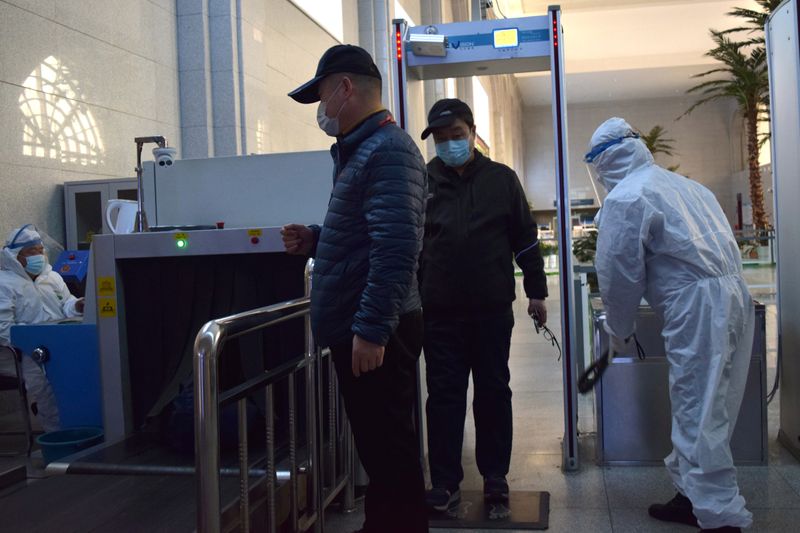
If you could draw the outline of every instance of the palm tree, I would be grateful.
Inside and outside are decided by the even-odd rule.
[[[669,138],[664,138],[666,131],[662,126],[656,125],[647,133],[640,131],[639,132],[640,137],[652,154],[663,153],[672,157],[674,148],[673,144],[676,140]]]
[[[763,9],[763,11],[757,11],[745,8],[735,8],[726,14],[745,19],[746,25],[726,30],[722,33],[726,34],[730,33],[745,32],[755,34],[747,43],[761,46],[765,46],[765,40],[763,32],[768,18],[784,0],[755,0]]]
[[[745,25],[726,30],[722,33],[728,34],[745,32],[754,35],[744,43],[754,45],[763,48],[766,46],[765,37],[763,32],[769,16],[786,0],[755,0],[761,7],[763,11],[758,11],[745,8],[733,8],[733,10],[727,13],[728,15],[741,18],[745,20]],[[770,130],[769,126],[770,120],[768,94],[763,114],[759,119],[760,122],[769,124],[766,131],[762,133],[759,142],[760,148],[770,137]]]
[[[768,224],[764,207],[763,190],[759,165],[760,143],[757,128],[759,120],[763,119],[768,108],[769,87],[765,47],[748,42],[734,42],[727,35],[731,32],[722,32],[711,29],[711,34],[716,47],[705,54],[721,62],[720,66],[692,77],[700,78],[715,74],[727,74],[725,78],[708,80],[689,89],[688,93],[698,93],[701,97],[681,117],[687,115],[700,106],[714,100],[732,98],[736,101],[746,124],[750,191],[750,195],[753,212],[753,222],[756,228],[766,228]]]
[[[674,156],[674,146],[675,140],[670,138],[666,138],[667,131],[661,125],[655,125],[648,133],[638,130],[641,139],[653,155],[660,153],[670,156]],[[674,172],[679,168],[678,164],[667,167],[667,170]]]

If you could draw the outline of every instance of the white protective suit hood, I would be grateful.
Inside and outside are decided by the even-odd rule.
[[[23,277],[29,280],[29,276],[18,259],[18,254],[25,248],[38,245],[43,245],[43,240],[41,235],[33,224],[26,224],[10,232],[0,255],[0,269],[10,271]],[[46,263],[44,269],[40,275],[48,275],[52,269],[45,253],[45,259]]]
[[[43,244],[42,237],[33,224],[27,224],[11,231],[9,234],[4,247],[15,254],[15,256],[23,249],[32,246]]]
[[[585,160],[602,186],[609,192],[625,178],[638,169],[654,164],[654,158],[644,143],[640,140],[632,127],[622,118],[615,117],[607,120],[595,131],[590,140],[589,151]]]

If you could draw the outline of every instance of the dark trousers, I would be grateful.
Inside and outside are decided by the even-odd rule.
[[[422,345],[423,324],[421,310],[401,315],[398,327],[387,343],[382,367],[355,378],[352,372],[352,340],[331,347],[338,378],[359,456],[370,479],[365,502],[365,521],[364,530],[370,533],[415,533],[428,531],[427,511],[424,499],[424,478],[420,461],[419,438],[413,411],[416,387],[417,364]]]
[[[471,371],[474,385],[473,411],[476,429],[476,458],[478,468],[483,477],[500,477],[508,474],[511,452],[513,431],[510,374],[508,366],[511,334],[514,322],[513,313],[509,307],[508,311],[474,320],[449,319],[441,316],[425,316],[425,335],[424,350],[426,365],[428,396],[426,408],[427,415],[429,458],[432,486],[440,488],[455,489],[463,479],[461,460],[469,376]]]

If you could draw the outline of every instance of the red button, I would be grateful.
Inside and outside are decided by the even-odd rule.
[[[252,237],[251,239],[251,243],[254,244],[254,245],[259,243],[260,241],[261,240],[257,237]]]
[[[75,259],[75,255],[74,254],[70,254],[69,257],[70,260],[74,260]]]

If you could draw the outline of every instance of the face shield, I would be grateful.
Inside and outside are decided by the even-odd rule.
[[[599,174],[596,167],[593,163],[586,163],[586,168],[591,180],[592,186],[596,183],[600,183]]]

